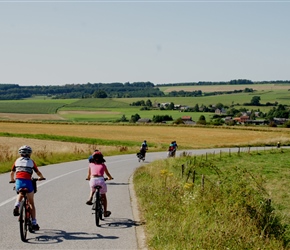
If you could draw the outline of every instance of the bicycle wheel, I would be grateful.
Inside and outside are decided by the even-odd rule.
[[[95,206],[95,220],[96,226],[98,226],[99,228],[100,224],[100,218],[101,208],[100,197],[99,192],[96,193]]]
[[[103,199],[101,197],[100,202],[99,216],[100,220],[103,220],[104,209],[103,208]]]
[[[26,198],[27,200],[26,196],[22,201],[20,205],[20,211],[19,220],[20,232],[21,240],[24,242],[28,241],[26,240],[28,228],[27,214],[26,207]]]

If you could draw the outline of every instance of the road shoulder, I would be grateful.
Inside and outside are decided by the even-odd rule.
[[[130,176],[129,181],[129,189],[131,204],[134,221],[136,222],[135,230],[136,234],[138,249],[141,250],[147,250],[145,232],[143,224],[142,226],[142,222],[140,219],[140,214],[136,195],[133,182],[133,177],[134,173]]]

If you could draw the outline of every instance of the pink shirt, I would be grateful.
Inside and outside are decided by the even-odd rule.
[[[89,167],[91,171],[91,175],[98,176],[103,176],[106,168],[106,165],[104,164],[99,164],[91,163],[90,162]]]

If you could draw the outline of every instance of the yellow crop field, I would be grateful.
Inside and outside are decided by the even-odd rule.
[[[92,138],[106,140],[114,140],[140,142],[141,143],[145,138],[149,144],[151,143],[155,145],[155,150],[161,149],[161,145],[168,144],[173,140],[176,140],[179,146],[184,149],[208,148],[215,147],[236,146],[255,145],[274,144],[279,141],[283,144],[290,141],[290,134],[288,129],[260,127],[250,128],[245,127],[237,129],[191,127],[173,126],[132,126],[110,125],[100,125],[58,124],[15,123],[4,122],[0,124],[0,132],[4,133],[33,134],[45,134],[65,136],[72,136],[86,138]],[[0,137],[2,146],[5,143],[5,137]],[[22,144],[28,140],[20,138]],[[73,143],[72,145],[77,145]]]

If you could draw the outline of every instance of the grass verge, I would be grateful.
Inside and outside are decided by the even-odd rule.
[[[289,150],[273,150],[258,152],[247,152],[232,154],[211,155],[201,156],[184,155],[175,159],[171,158],[164,161],[158,161],[140,168],[134,173],[134,184],[145,226],[147,237],[147,243],[150,249],[287,249],[290,236],[289,226],[290,219],[289,215],[290,199],[288,192],[290,187],[289,181]]]

